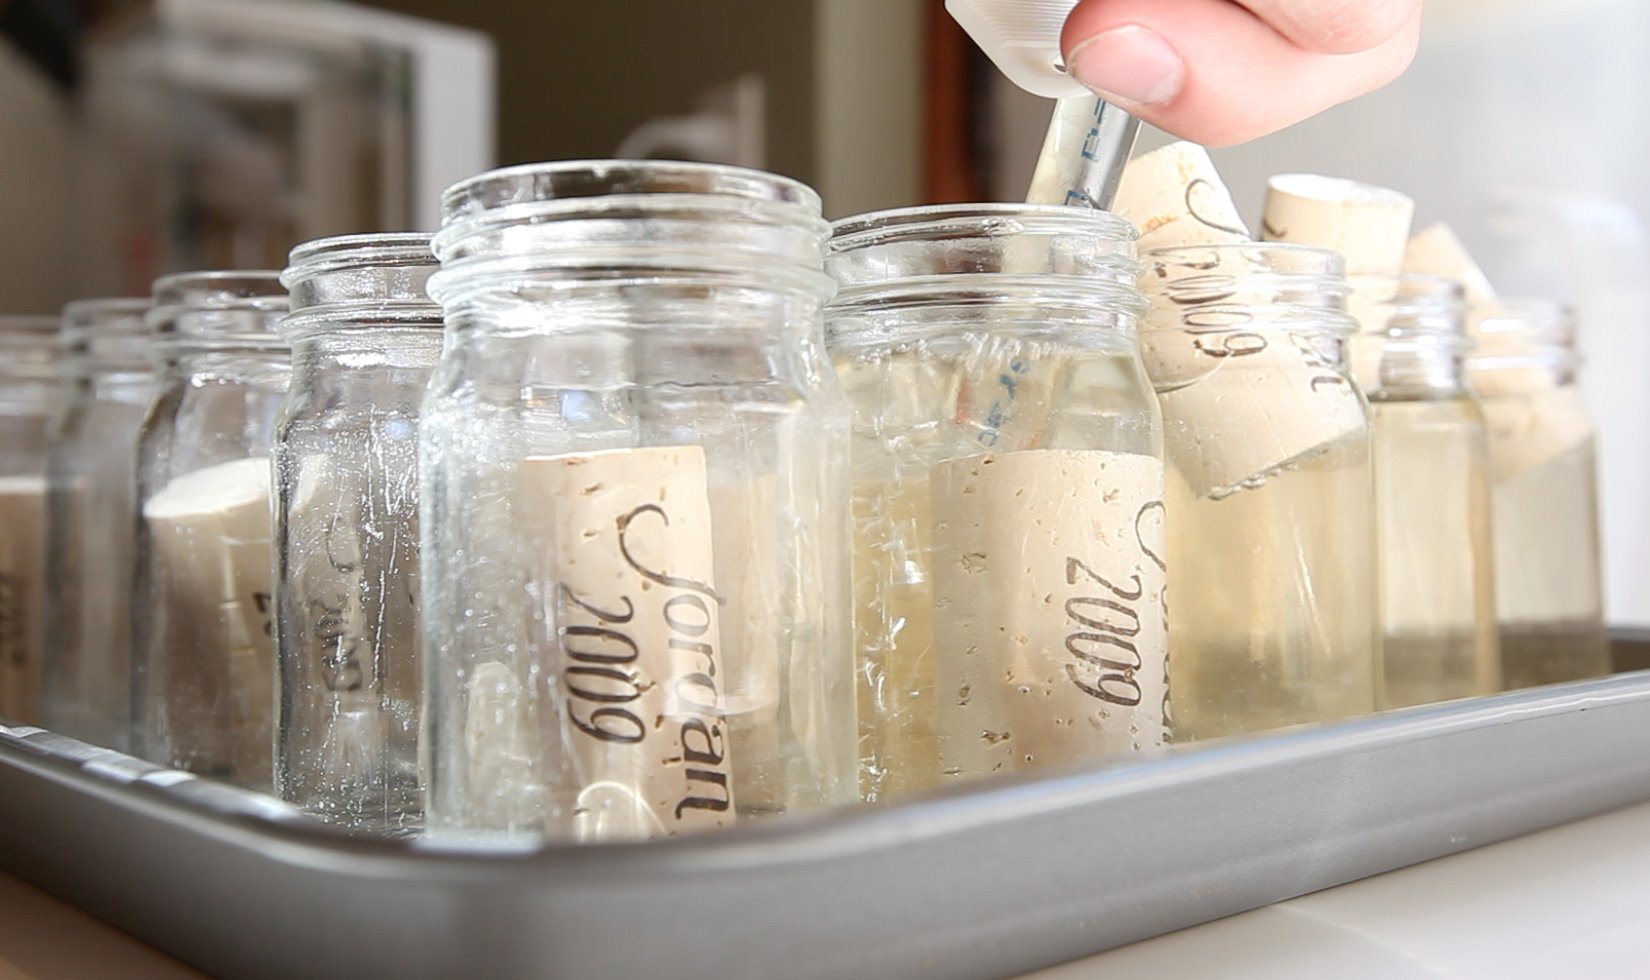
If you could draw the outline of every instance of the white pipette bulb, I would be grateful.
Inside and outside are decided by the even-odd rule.
[[[1061,57],[1060,40],[1065,20],[1077,4],[1077,0],[946,0],[946,10],[981,48],[1005,76],[1027,92],[1047,98],[1068,98],[1093,94],[1064,70]]]

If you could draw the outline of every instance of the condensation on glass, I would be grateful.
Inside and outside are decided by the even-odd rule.
[[[1184,741],[1337,719],[1374,710],[1380,637],[1375,527],[1368,410],[1346,363],[1346,341],[1357,326],[1344,310],[1348,289],[1337,254],[1301,245],[1244,244],[1156,249],[1146,255],[1142,286],[1152,304],[1141,329],[1142,354],[1163,410],[1168,478],[1169,623],[1175,738]]]
[[[1109,214],[1082,209],[1017,205],[962,205],[880,212],[837,223],[827,264],[841,289],[827,316],[828,345],[853,409],[854,590],[859,680],[862,794],[869,800],[888,800],[938,784],[1157,749],[1167,741],[1167,648],[1164,601],[1164,477],[1161,420],[1139,357],[1137,321],[1143,310],[1132,226]]]
[[[1575,384],[1574,322],[1570,311],[1559,304],[1533,299],[1503,299],[1473,309],[1470,319],[1479,347],[1470,360],[1469,380],[1481,399],[1489,431],[1496,587],[1504,685],[1509,689],[1601,676],[1612,670],[1603,616],[1594,426]]]
[[[307,811],[356,829],[395,833],[416,829],[421,818],[418,748],[421,689],[418,625],[418,437],[421,402],[442,348],[442,310],[426,297],[425,282],[436,266],[428,234],[386,234],[324,239],[295,248],[282,279],[289,288],[292,312],[280,326],[292,349],[293,376],[275,432],[277,638],[279,677],[275,778],[277,794]]]
[[[821,308],[833,288],[821,265],[827,232],[816,193],[789,179],[736,168],[655,162],[563,162],[490,172],[449,189],[435,249],[442,263],[429,288],[447,311],[447,344],[425,407],[421,452],[428,826],[432,832],[525,833],[588,841],[677,835],[727,825],[739,818],[835,804],[855,798],[855,721],[848,588],[847,408],[823,350]]]
[[[44,590],[46,579],[47,465],[49,430],[65,402],[65,386],[59,374],[58,319],[54,317],[0,316],[0,719],[19,724],[40,723],[44,664]]]
[[[1464,358],[1473,345],[1466,333],[1462,287],[1448,280],[1416,275],[1352,278],[1351,309],[1360,326],[1351,348],[1355,378],[1370,402],[1381,580],[1382,661],[1379,706],[1391,708],[1494,693],[1502,689],[1495,609],[1488,442],[1483,414],[1464,377]]]
[[[163,366],[156,401],[140,432],[138,456],[139,537],[133,602],[134,744],[140,755],[156,762],[263,790],[270,789],[274,706],[273,572],[270,455],[275,419],[290,376],[289,350],[275,326],[288,307],[286,291],[273,271],[179,273],[156,281],[149,318]]]
[[[46,726],[59,733],[123,751],[128,749],[131,721],[130,608],[136,532],[135,471],[138,433],[155,394],[156,376],[146,315],[148,299],[100,299],[73,302],[64,309],[61,337],[69,401],[55,423],[50,454],[49,547],[46,604],[47,654],[44,714]]]

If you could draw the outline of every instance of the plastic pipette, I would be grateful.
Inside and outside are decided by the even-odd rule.
[[[1077,0],[947,0],[946,9],[1009,79],[1032,94],[1058,99],[1028,195],[1027,202],[1108,209],[1138,134],[1139,121],[1123,110],[1097,98],[1065,71],[1060,56],[1060,33]]]

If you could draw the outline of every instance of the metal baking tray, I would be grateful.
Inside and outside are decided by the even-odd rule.
[[[228,977],[667,976],[673,978],[791,977],[995,977],[1029,971],[1342,883],[1650,799],[1650,670],[1594,681],[1389,713],[1344,723],[1181,749],[1151,761],[962,789],[895,806],[849,809],[742,825],[698,838],[633,844],[481,851],[351,837],[274,801],[29,728],[0,728],[0,866],[210,973]],[[1645,664],[1650,635],[1618,636],[1618,663]]]

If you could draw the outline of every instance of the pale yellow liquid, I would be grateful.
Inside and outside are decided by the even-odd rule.
[[[1496,485],[1493,494],[1497,588],[1504,684],[1509,689],[1577,680],[1610,674],[1611,663],[1602,613],[1594,443],[1592,439]]]
[[[1383,668],[1380,707],[1392,708],[1493,693],[1502,689],[1495,608],[1487,442],[1481,412],[1471,399],[1414,400],[1373,403],[1373,450],[1382,583]]]
[[[855,531],[853,578],[859,648],[862,790],[869,799],[889,799],[938,784],[940,769],[935,721],[931,569],[929,560],[931,543],[929,481],[915,476],[900,482],[871,481],[855,482],[853,504]]]
[[[853,562],[862,795],[869,801],[886,801],[976,773],[943,773],[938,740],[935,662],[947,652],[935,649],[935,608],[930,470],[935,464],[987,452],[1009,452],[1030,448],[1105,448],[1155,455],[1155,418],[1135,359],[1098,350],[1050,363],[1047,352],[1031,345],[1007,345],[1001,350],[959,342],[942,352],[915,349],[864,360],[838,359],[837,370],[854,408],[853,485],[854,552]],[[1000,381],[1018,355],[1037,366],[1018,375],[1017,403],[998,418],[990,404],[1005,397]]]
[[[1369,438],[1359,431],[1250,487],[1219,499],[1195,497],[1170,461],[1168,492],[1170,686],[1176,742],[1334,720],[1375,710],[1378,650],[1376,533],[1372,503]]]

